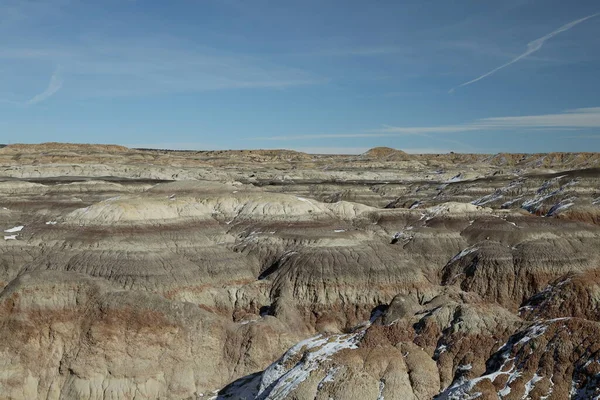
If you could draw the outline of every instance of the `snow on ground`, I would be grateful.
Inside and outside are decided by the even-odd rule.
[[[464,257],[469,254],[470,254],[479,250],[477,247],[470,247],[463,250],[454,256],[448,263],[449,264],[450,264]]]
[[[47,220],[46,225],[56,225],[57,223],[57,221],[48,221]]]
[[[318,389],[320,389],[323,385],[324,384],[330,382],[334,382],[335,374],[338,372],[339,368],[337,367],[332,367],[328,370],[327,374],[321,381],[318,385]]]
[[[379,393],[377,399],[378,400],[384,400],[383,392],[385,387],[385,381],[383,380],[382,379],[379,383]]]
[[[503,198],[503,196],[502,192],[497,191],[489,195],[484,196],[478,199],[471,202],[471,204],[478,205],[480,206],[489,203],[499,200]]]
[[[522,201],[523,196],[518,196],[517,198],[510,200],[506,202],[501,205],[501,208],[508,208],[513,204],[519,202],[521,199]]]
[[[418,201],[414,203],[409,207],[410,210],[415,209],[421,205],[422,203],[419,201]],[[600,199],[598,199],[599,200],[600,202]]]
[[[365,332],[326,336],[320,335],[307,339],[295,345],[279,360],[266,369],[263,374],[257,396],[266,400],[278,400],[287,398],[288,394],[293,390],[324,362],[343,349],[357,349],[357,343]],[[297,362],[289,367],[293,360],[299,358]]]
[[[447,350],[447,345],[440,345],[440,346],[436,348],[435,353],[439,355],[440,354],[441,354]]]
[[[573,374],[573,380],[572,378],[570,393],[571,399],[580,400],[589,399],[600,400],[600,374],[585,377],[582,379],[581,369],[585,368],[593,362],[600,364],[600,360],[594,359],[589,359],[582,367],[576,368]]]
[[[17,239],[17,235],[5,235],[4,238],[4,240],[15,240]]]
[[[445,183],[452,183],[461,182],[463,180],[462,177],[462,173],[459,173],[450,179],[444,182]]]
[[[564,192],[565,188],[578,184],[578,180],[572,180],[559,187],[559,188],[549,193],[545,194],[551,185],[555,184],[559,180],[565,176],[563,175],[544,182],[544,183],[537,191],[537,196],[522,203],[521,208],[522,208],[530,212],[534,212],[538,210],[544,201],[553,197],[560,193]],[[561,203],[565,201],[565,205],[570,202],[571,202],[575,199],[573,198],[567,200],[563,200],[552,207],[553,210],[556,207],[561,207]],[[569,208],[572,204],[571,204],[564,208]],[[557,210],[552,213],[556,214]]]
[[[575,198],[568,198],[570,199],[563,200],[557,203],[550,209],[546,215],[547,217],[555,215],[569,208],[574,205],[574,202]]]
[[[19,232],[25,227],[23,226],[18,226],[5,230],[3,231],[7,233],[12,233]]]
[[[568,318],[558,318],[536,323],[531,326],[524,332],[513,335],[509,341],[499,348],[501,364],[497,370],[473,379],[467,380],[463,378],[459,379],[436,398],[439,400],[469,400],[478,398],[481,394],[479,393],[471,393],[471,390],[480,382],[487,379],[494,382],[497,377],[504,375],[509,376],[503,388],[498,391],[498,395],[502,397],[509,395],[511,391],[510,385],[522,375],[521,371],[516,368],[523,365],[514,357],[510,357],[512,349],[517,345],[522,345],[543,334],[551,323]],[[541,376],[534,381],[533,379],[527,383],[532,389],[536,382],[543,378]],[[522,333],[522,337],[517,342],[516,340]],[[506,370],[509,364],[510,368]]]
[[[523,184],[524,180],[511,181],[507,186],[498,189],[494,192],[488,195],[482,197],[471,202],[471,204],[481,206],[489,203],[494,202],[503,198],[505,194],[517,188]],[[512,200],[514,201],[507,202],[503,204],[503,207],[509,203],[511,204],[516,201]]]
[[[526,399],[531,391],[534,389],[536,383],[543,379],[543,377],[538,375],[536,372],[533,377],[525,384],[525,392],[523,396]]]
[[[364,336],[366,329],[371,323],[367,321],[361,329],[349,334],[319,335],[312,337],[298,343],[291,348],[277,361],[272,364],[261,373],[248,376],[233,383],[221,391],[215,399],[246,399],[279,400],[285,399],[306,379],[315,371],[324,368],[324,364],[338,352],[344,349],[356,349],[359,341]],[[326,370],[326,374],[320,382],[319,386],[333,381],[339,368],[332,366]]]

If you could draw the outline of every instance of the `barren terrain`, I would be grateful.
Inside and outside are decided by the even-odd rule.
[[[600,399],[600,153],[414,155],[387,148],[375,148],[362,155],[313,155],[284,150],[186,151],[131,149],[119,146],[46,143],[38,145],[10,145],[0,149],[0,300],[0,398],[13,399],[344,399]]]

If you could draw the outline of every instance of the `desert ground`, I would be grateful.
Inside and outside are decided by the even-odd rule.
[[[119,146],[49,143],[34,145],[10,145],[0,149],[0,356],[0,399],[41,399],[294,399],[339,400],[474,399],[591,399],[600,397],[600,153],[500,154],[409,154],[391,148],[375,148],[361,155],[316,155],[284,150],[194,151],[131,149]]]

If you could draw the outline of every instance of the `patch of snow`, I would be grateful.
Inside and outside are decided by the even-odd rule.
[[[353,349],[357,348],[357,343],[364,334],[364,331],[357,333],[326,336],[320,335],[307,339],[297,344],[293,347],[279,360],[269,367],[263,372],[258,392],[258,397],[273,400],[280,400],[284,399],[302,382],[325,361],[342,349]],[[298,358],[299,354],[303,354],[298,362],[290,368],[291,360]]]
[[[48,221],[47,220],[46,225],[56,225],[57,223],[57,221]]]
[[[556,177],[549,180],[545,181],[542,185],[538,190],[537,193],[540,193],[546,190],[552,185],[556,183],[561,179],[567,176],[568,175],[563,175]]]
[[[470,392],[479,382],[486,379],[493,383],[497,377],[504,375],[508,375],[508,379],[504,387],[498,391],[498,395],[503,397],[508,395],[511,391],[510,385],[521,375],[514,358],[509,357],[511,351],[514,346],[526,343],[530,340],[542,335],[546,330],[549,324],[561,320],[569,318],[558,318],[531,325],[525,332],[519,341],[510,340],[499,348],[498,351],[502,352],[500,356],[504,360],[502,364],[496,371],[473,379],[467,380],[463,378],[459,379],[438,396],[437,399],[442,400],[464,400],[477,398],[480,394],[476,393],[472,395]],[[504,371],[508,363],[512,363],[510,370]]]
[[[504,197],[502,193],[498,191],[495,192],[489,195],[484,196],[471,202],[471,204],[481,206],[501,199]]]
[[[466,364],[458,366],[457,369],[461,371],[467,371],[472,369],[472,364],[468,363],[470,364]]]
[[[318,385],[318,389],[322,389],[321,388],[325,383],[332,382],[334,381],[335,375],[338,372],[339,368],[335,367],[331,367],[327,372],[327,374],[321,381]]]
[[[575,180],[572,180],[561,186],[557,189],[547,194],[544,194],[549,190],[550,186],[558,182],[562,178],[567,175],[563,175],[544,182],[541,187],[537,191],[537,196],[522,203],[521,208],[525,209],[530,212],[536,212],[544,201],[564,191],[566,187],[573,186],[579,182]],[[574,198],[569,198],[571,199],[561,201],[553,206],[547,216],[553,215],[557,212],[556,208],[563,210],[563,206],[569,207],[573,204],[566,205],[574,200]]]
[[[511,389],[507,384],[504,388],[499,391],[498,390],[498,395],[502,396],[502,397],[506,396],[511,393]]]
[[[544,323],[539,323],[530,327],[525,335],[517,342],[516,341],[516,345],[524,344],[535,338],[539,337],[540,336],[547,330],[548,326],[543,324]]]
[[[420,201],[418,201],[414,203],[409,207],[410,210],[414,209],[418,207],[422,204]]]
[[[538,375],[535,373],[533,377],[525,384],[525,392],[522,398],[526,399],[529,395],[529,394],[534,388],[536,383],[543,379],[543,377]]]
[[[552,216],[557,214],[569,208],[575,204],[572,202],[570,202],[574,199],[569,199],[560,202],[554,205],[549,211],[546,215],[547,216]]]
[[[464,257],[469,254],[470,254],[479,250],[477,247],[470,247],[463,250],[454,256],[448,263],[449,264],[450,264]]]
[[[502,208],[508,208],[513,204],[520,201],[523,197],[524,196],[520,196],[516,198],[508,201],[502,204],[501,207]]]
[[[599,198],[593,199],[592,202],[593,205],[600,205],[600,196]]]
[[[454,183],[463,181],[462,177],[462,173],[459,173],[450,179],[444,182],[445,183]]]
[[[4,240],[15,240],[17,239],[17,235],[5,235],[4,238]]]
[[[379,390],[377,400],[384,400],[383,392],[385,387],[385,382],[382,378],[379,383]]]
[[[343,229],[337,229],[333,231],[337,233],[345,232],[345,230]]]
[[[471,202],[471,204],[477,205],[481,206],[501,199],[508,193],[512,190],[519,187],[523,184],[524,180],[517,180],[509,183],[509,185],[503,187],[495,190],[493,193],[489,194]],[[518,200],[511,200],[502,204],[502,208],[506,208]]]
[[[23,226],[18,226],[5,230],[3,231],[7,233],[12,233],[19,232],[25,227]]]

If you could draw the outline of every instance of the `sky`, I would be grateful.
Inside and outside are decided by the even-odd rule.
[[[380,0],[376,1],[338,0],[0,0],[0,143],[35,143],[44,142],[109,143],[140,147],[204,150],[227,149],[285,148],[314,153],[360,153],[377,146],[388,146],[414,153],[600,151],[600,3],[596,0],[488,0]]]

